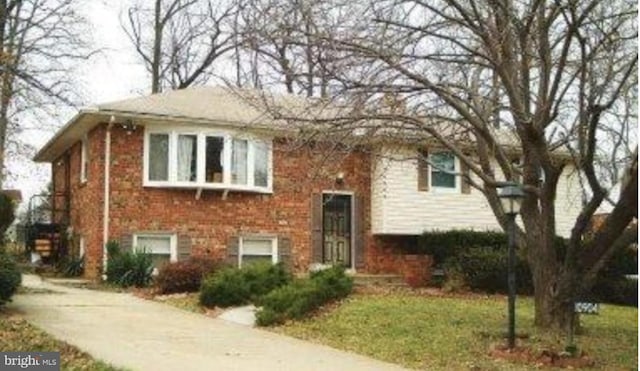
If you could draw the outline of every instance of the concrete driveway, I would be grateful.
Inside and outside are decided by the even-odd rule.
[[[185,311],[162,304],[138,298],[129,294],[113,293],[65,287],[41,281],[38,276],[24,276],[23,285],[31,288],[52,290],[56,293],[37,293],[16,295],[10,306],[24,313],[27,320],[56,337],[76,346],[97,358],[118,366],[136,370],[365,370],[402,370],[399,366],[389,364],[351,353],[264,331]]]

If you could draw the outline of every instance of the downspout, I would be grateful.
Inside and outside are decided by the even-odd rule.
[[[110,149],[111,145],[111,129],[115,121],[115,116],[112,115],[107,126],[105,136],[105,141],[104,184],[104,191],[103,222],[103,273],[106,273],[107,257],[107,250],[106,246],[109,240],[109,216],[110,194],[110,161],[111,153]]]

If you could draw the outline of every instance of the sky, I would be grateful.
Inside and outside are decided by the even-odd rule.
[[[139,62],[127,37],[120,24],[120,11],[125,8],[129,0],[116,0],[100,1],[92,0],[84,2],[83,11],[91,25],[93,46],[103,50],[83,64],[77,72],[78,80],[78,88],[84,98],[85,106],[139,96],[148,93],[144,89],[148,84],[144,67]],[[36,164],[28,159],[11,160],[7,165],[10,175],[5,184],[5,188],[16,188],[22,190],[24,200],[28,201],[29,197],[44,190],[50,180],[50,164]],[[29,131],[24,134],[22,139],[39,150],[55,133],[55,129],[49,129],[45,131]],[[60,119],[56,119],[48,126],[58,128],[62,127],[75,113],[76,109],[61,109]],[[27,207],[25,201],[21,208]]]

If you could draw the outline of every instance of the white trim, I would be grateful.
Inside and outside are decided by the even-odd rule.
[[[238,267],[242,267],[243,245],[245,239],[250,240],[254,240],[271,241],[271,251],[272,263],[275,264],[278,262],[278,239],[276,236],[268,235],[261,235],[246,235],[238,237]],[[266,253],[264,256],[268,256]]]
[[[88,134],[84,134],[81,140],[80,168],[80,183],[84,184],[87,182],[88,178],[87,170],[88,166]]]
[[[356,269],[355,264],[355,258],[356,254],[355,247],[355,214],[354,205],[355,193],[354,191],[332,190],[323,190],[321,195],[337,195],[350,196],[350,209],[351,215],[350,222],[351,220],[350,231],[351,238],[350,248],[351,252],[350,261],[350,267],[347,269],[351,269],[355,273]],[[324,254],[324,220],[322,220],[323,252]],[[324,219],[324,196],[323,201],[322,208],[323,206],[322,214]]]
[[[133,247],[136,251],[138,248],[138,240],[140,237],[145,238],[170,238],[170,262],[177,262],[178,258],[177,243],[177,235],[174,233],[169,233],[157,232],[159,233],[151,232],[144,232],[140,233],[133,234],[133,242],[132,240]],[[154,253],[149,253],[152,255]]]
[[[269,194],[273,192],[272,188],[273,182],[273,148],[271,139],[259,138],[236,132],[193,128],[176,129],[162,126],[158,128],[145,128],[143,151],[143,187],[170,188],[186,188],[241,191]],[[177,181],[177,143],[179,135],[196,135],[198,148],[197,155],[197,172],[196,181]],[[169,136],[169,148],[168,181],[155,181],[149,180],[149,163],[150,157],[149,152],[150,148],[149,139],[151,134],[165,134]],[[219,183],[206,183],[206,137],[222,137],[224,141],[223,154],[223,181]],[[248,145],[247,154],[247,184],[232,184],[231,179],[231,168],[232,146],[233,138],[247,140]],[[254,186],[255,176],[252,172],[254,168],[255,143],[259,141],[266,143],[268,148],[268,178],[266,187]]]

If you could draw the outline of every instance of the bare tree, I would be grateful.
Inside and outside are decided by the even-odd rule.
[[[535,324],[547,328],[564,328],[573,317],[573,300],[591,287],[598,272],[616,249],[637,240],[637,149],[632,127],[637,126],[637,116],[629,113],[637,110],[637,52],[636,3],[624,0],[603,1],[445,0],[422,1],[412,0],[363,1],[351,3],[350,18],[344,18],[331,29],[313,30],[296,21],[291,24],[314,45],[325,48],[338,62],[329,75],[334,105],[344,107],[328,119],[326,110],[318,116],[293,114],[273,107],[272,113],[281,118],[321,124],[323,133],[333,135],[360,129],[370,133],[364,138],[411,135],[419,143],[440,146],[453,152],[474,177],[462,174],[470,184],[484,194],[500,225],[506,230],[509,221],[498,199],[498,187],[503,180],[522,181],[526,196],[522,206],[518,240],[530,264],[535,288]],[[573,226],[566,253],[556,250],[556,202],[559,178],[569,165],[581,173],[588,188],[584,205]],[[613,138],[611,150],[617,163],[624,162],[624,180],[618,201],[601,228],[591,234],[589,227],[593,214],[608,194],[597,174],[598,152],[607,136]],[[322,16],[328,20],[344,14],[343,10],[329,10]],[[523,157],[519,163],[513,161],[514,155]],[[321,134],[317,132],[310,136],[317,141]]]
[[[79,99],[72,73],[78,62],[86,60],[92,53],[88,47],[86,21],[77,10],[78,2],[71,0],[2,0],[0,4],[0,169],[0,185],[4,178],[5,160],[10,153],[20,153],[25,144],[18,141],[17,136],[28,121],[27,116],[33,121],[46,115],[54,114],[60,104],[73,106]]]
[[[308,97],[328,95],[330,71],[333,67],[331,48],[322,47],[319,39],[310,37],[333,27],[339,20],[335,18],[324,18],[328,11],[327,6],[336,5],[325,2],[302,0],[250,0],[244,4],[237,26],[241,50],[237,51],[236,58],[240,59],[239,55],[243,54],[245,63],[238,63],[239,72],[243,67],[249,68],[243,75],[255,88],[262,88],[264,84],[281,86],[290,94],[301,94]]]
[[[165,85],[173,89],[182,89],[190,86],[204,83],[211,77],[211,65],[223,55],[233,49],[235,37],[230,28],[239,4],[231,0],[224,2],[216,2],[208,0],[155,0],[152,7],[145,1],[140,1],[128,9],[126,21],[123,21],[123,28],[150,75],[152,93],[160,92]]]

